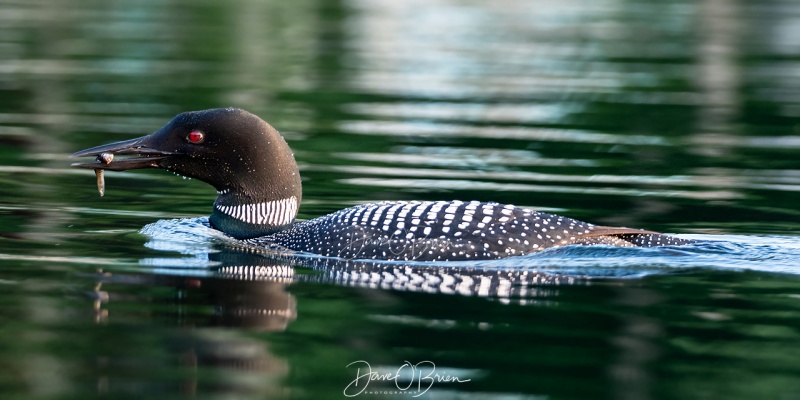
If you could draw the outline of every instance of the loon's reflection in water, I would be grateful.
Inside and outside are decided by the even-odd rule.
[[[115,313],[109,310],[109,305],[117,301],[137,304],[149,302],[170,302],[166,307],[149,307],[161,314],[149,318],[180,326],[177,331],[170,329],[169,339],[160,344],[184,372],[181,382],[183,392],[190,395],[209,388],[237,393],[254,391],[279,394],[282,389],[280,382],[288,377],[291,363],[285,357],[274,354],[268,335],[254,338],[237,329],[223,329],[235,327],[258,333],[283,332],[299,317],[297,301],[292,292],[292,285],[328,285],[357,288],[365,298],[374,299],[378,293],[416,292],[462,296],[483,297],[504,303],[548,305],[557,294],[555,284],[585,284],[588,280],[533,272],[366,262],[362,261],[291,257],[223,247],[205,254],[211,266],[201,273],[176,270],[172,273],[134,272],[99,272],[90,276],[97,282],[91,293],[98,323],[114,323]],[[102,373],[97,376],[99,393],[116,392],[115,377]],[[98,369],[105,370],[111,366],[131,362],[128,358],[102,356],[97,359]],[[165,298],[151,295],[165,288],[172,292]],[[209,381],[201,371],[212,371],[215,377]],[[120,320],[125,320],[124,311],[117,312]],[[131,286],[143,286],[143,290],[131,290]],[[241,379],[248,375],[259,379]]]
[[[209,255],[209,259],[220,263],[213,270],[215,276],[257,281],[302,282],[388,290],[485,297],[504,302],[527,303],[534,299],[550,296],[554,285],[584,283],[589,282],[584,279],[525,270],[493,269],[469,266],[428,263],[375,262],[362,260],[348,260],[316,257],[292,256],[246,251],[227,250]]]
[[[114,298],[108,285],[148,285],[175,288],[175,300],[179,306],[176,317],[180,323],[188,322],[193,325],[243,327],[259,331],[282,331],[298,317],[296,300],[287,286],[291,284],[302,283],[395,291],[481,297],[503,303],[546,305],[557,293],[555,286],[562,285],[588,284],[588,279],[522,270],[494,269],[476,267],[393,263],[292,256],[237,248],[223,247],[205,254],[211,267],[204,269],[191,269],[191,273],[178,269],[158,269],[158,273],[102,273],[97,276],[98,283],[93,293],[98,319],[108,318],[106,312],[102,310],[102,304]],[[189,322],[180,310],[199,305],[212,305],[214,312],[202,321],[193,316]]]
[[[297,316],[296,298],[286,290],[287,279],[237,280],[212,274],[204,277],[130,272],[112,273],[100,271],[94,277],[97,283],[90,295],[94,300],[96,322],[101,324],[126,325],[131,318],[129,307],[112,307],[118,304],[134,304],[134,313],[152,312],[143,318],[157,323],[153,328],[160,333],[161,339],[148,345],[160,349],[169,367],[178,367],[181,373],[177,378],[183,394],[188,395],[211,391],[233,394],[262,393],[279,396],[286,393],[282,383],[288,376],[290,369],[288,360],[273,353],[270,341],[254,337],[244,332],[283,332]],[[97,357],[97,394],[126,392],[130,389],[121,384],[117,370],[125,370],[128,365],[152,362],[147,354],[132,355],[118,349]],[[139,384],[146,387],[150,381],[146,375]],[[142,290],[131,290],[131,286],[141,286]],[[244,327],[244,331],[233,329],[229,327]],[[164,388],[152,388],[153,393]]]

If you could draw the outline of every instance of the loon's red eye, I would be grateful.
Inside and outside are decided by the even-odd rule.
[[[204,139],[204,135],[201,131],[194,130],[189,133],[187,137],[187,140],[191,143],[197,144],[198,143],[202,143]]]

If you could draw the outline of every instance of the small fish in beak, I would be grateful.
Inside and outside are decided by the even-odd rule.
[[[98,190],[101,197],[103,197],[105,189],[104,174],[104,170],[100,168],[95,168],[94,170],[96,175],[97,183]],[[114,157],[114,155],[110,153],[102,153],[97,156],[96,161],[97,162],[107,165],[111,163]]]

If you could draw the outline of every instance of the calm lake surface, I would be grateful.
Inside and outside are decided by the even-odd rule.
[[[799,399],[800,387],[800,5],[790,1],[568,0],[256,1],[0,0],[0,397],[5,399],[94,398],[281,398],[596,399]],[[152,133],[180,111],[237,106],[262,116],[285,135],[300,165],[305,191],[299,218],[313,218],[358,203],[387,200],[476,200],[515,204],[599,224],[638,227],[702,240],[702,244],[661,249],[563,248],[501,262],[415,265],[287,259],[243,251],[234,241],[206,226],[215,192],[209,185],[156,170],[106,174],[106,196],[98,197],[93,171],[71,169],[68,154],[84,148]]]

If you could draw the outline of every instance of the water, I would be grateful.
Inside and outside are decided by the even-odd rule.
[[[128,1],[0,2],[0,369],[2,398],[315,398],[446,398],[569,399],[800,398],[798,311],[800,307],[798,118],[797,35],[800,7],[788,2],[589,0],[562,1],[236,1],[221,3],[174,1]],[[303,220],[363,202],[389,200],[477,200],[510,203],[600,224],[639,227],[703,241],[691,246],[647,249],[592,247],[560,248],[525,257],[490,262],[435,265],[324,260],[252,253],[206,226],[215,191],[200,181],[182,180],[164,171],[108,172],[105,198],[97,195],[92,171],[69,169],[69,152],[153,132],[180,111],[237,105],[265,118],[283,133],[295,152],[304,179]],[[394,381],[351,382],[369,369]]]

